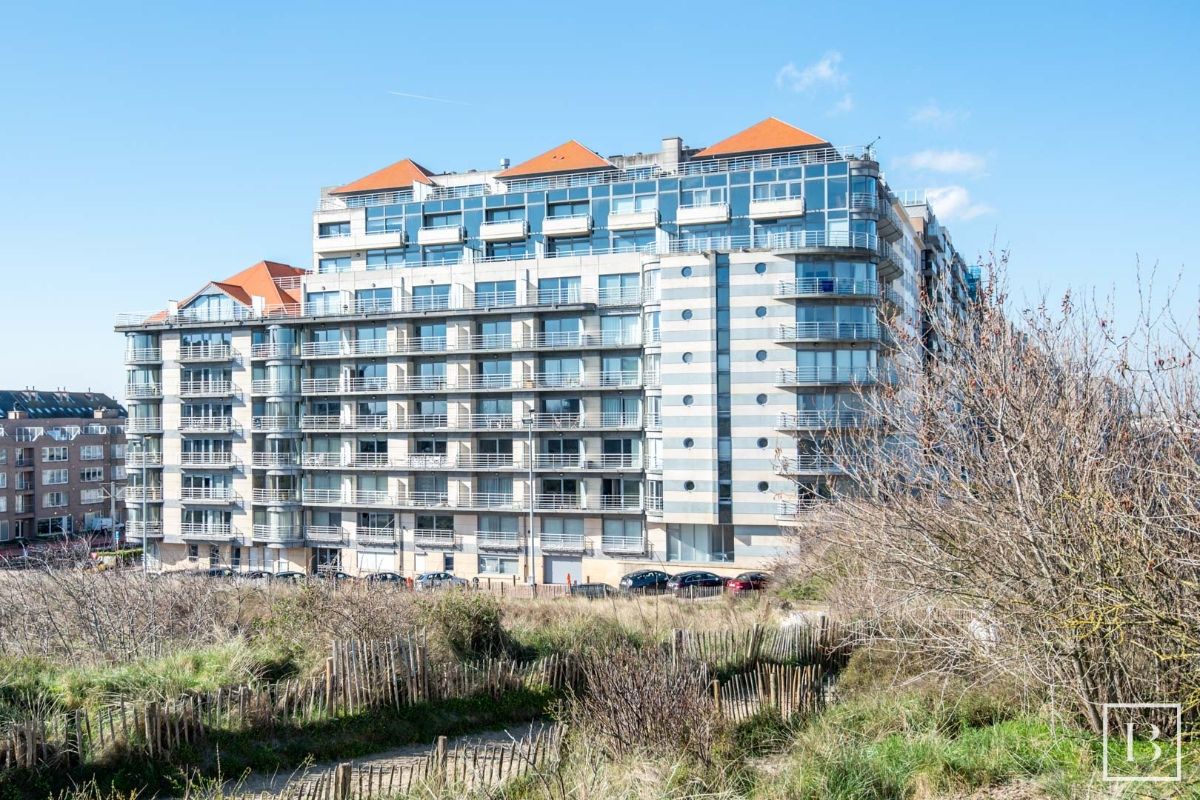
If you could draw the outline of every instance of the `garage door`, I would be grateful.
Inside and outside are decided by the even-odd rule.
[[[395,571],[395,556],[389,553],[380,553],[358,552],[357,557],[357,562],[359,574],[376,572]]]
[[[417,553],[414,555],[415,569],[415,574],[421,574],[427,571],[427,561],[426,554],[422,553]]]
[[[545,561],[545,569],[544,582],[550,584],[565,584],[569,574],[572,584],[579,584],[582,579],[582,559],[578,557],[558,557],[546,556]]]

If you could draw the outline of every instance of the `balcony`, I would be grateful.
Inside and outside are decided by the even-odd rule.
[[[542,232],[546,237],[581,235],[590,233],[592,229],[592,218],[590,214],[579,214],[567,216],[548,217],[543,220]]]
[[[180,536],[185,539],[191,539],[209,542],[223,542],[232,540],[240,536],[231,525],[216,523],[185,523],[180,524]]]
[[[428,337],[412,337],[396,345],[395,352],[399,354],[437,353],[447,351],[447,340],[445,336],[430,336]]]
[[[304,530],[306,541],[311,544],[328,546],[333,545],[344,545],[348,539],[347,533],[339,526],[329,526],[307,525]]]
[[[809,367],[793,369],[779,369],[775,385],[783,387],[829,384],[865,384],[877,382],[879,375],[878,369],[870,367],[846,367],[831,366],[827,367]]]
[[[873,280],[857,280],[846,278],[824,277],[810,277],[789,281],[781,282],[777,285],[775,296],[781,298],[844,297],[879,297],[881,293],[881,284]]]
[[[506,221],[484,222],[480,228],[480,239],[487,242],[511,241],[524,239],[528,234],[528,223],[524,220],[504,220]]]
[[[296,468],[300,467],[300,457],[298,453],[282,452],[253,452],[252,457],[252,465],[256,468],[272,468],[277,469]]]
[[[420,431],[433,430],[442,430],[451,428],[447,414],[425,414],[423,415],[410,415],[398,418],[395,424],[395,429],[402,430],[416,430]]]
[[[157,467],[162,467],[162,456],[161,452],[140,452],[127,449],[125,461],[126,468]]]
[[[178,428],[180,433],[204,433],[231,434],[240,432],[240,427],[231,417],[217,416],[209,417],[181,417]]]
[[[448,493],[443,491],[412,491],[406,496],[400,498],[399,505],[418,508],[443,508],[450,507]]]
[[[257,379],[252,381],[251,388],[252,395],[270,395],[274,396],[295,395],[299,394],[301,390],[301,385],[295,381],[271,379]]]
[[[277,415],[252,417],[252,430],[256,432],[282,433],[300,432],[300,422],[297,417]]]
[[[161,502],[163,499],[163,490],[161,486],[126,486],[124,497],[127,503],[154,502]]]
[[[304,538],[304,531],[301,526],[262,524],[254,524],[252,531],[254,543],[273,544],[297,544],[302,542]]]
[[[823,454],[803,453],[791,457],[783,456],[777,466],[776,472],[782,475],[787,475],[803,473],[815,473],[820,474],[842,472],[842,461],[832,456]]]
[[[785,412],[779,415],[776,428],[782,430],[820,429],[833,428],[849,428],[860,427],[870,424],[872,418],[866,412],[849,410],[829,410],[827,411],[800,411],[792,413]]]
[[[298,354],[298,346],[294,343],[261,343],[252,346],[251,354],[251,358],[255,360],[263,360],[284,359],[295,358]]]
[[[199,344],[181,346],[178,355],[178,361],[182,363],[187,362],[211,362],[230,361],[233,357],[233,351],[231,346],[227,344]]]
[[[389,430],[395,427],[388,419],[387,415],[348,415],[344,417],[328,415],[306,415],[301,416],[300,426],[303,431],[320,431]]]
[[[231,487],[216,486],[212,487],[185,487],[181,488],[180,497],[183,502],[192,504],[205,503],[224,505],[235,503],[240,499]]]
[[[487,414],[470,413],[458,415],[458,427],[473,430],[516,430],[520,425],[511,414],[502,413],[498,414]]]
[[[127,419],[126,426],[127,433],[135,434],[162,433],[163,430],[161,417],[131,417]]]
[[[126,385],[125,394],[128,399],[144,399],[161,398],[163,393],[161,383],[132,383]]]
[[[491,531],[475,530],[476,547],[481,550],[510,551],[519,552],[523,547],[524,538],[518,531]]]
[[[306,488],[302,492],[302,501],[307,504],[344,505],[348,505],[353,503],[342,492],[340,489],[328,489]]]
[[[300,503],[300,494],[298,490],[294,489],[255,488],[252,492],[253,502],[257,504],[278,505]]]
[[[749,216],[756,220],[764,219],[769,220],[793,217],[799,217],[805,215],[805,204],[802,197],[759,199],[750,200]]]
[[[553,533],[541,532],[539,536],[540,549],[545,553],[555,553],[578,554],[585,552],[586,546],[585,539],[582,534],[561,533]]]
[[[147,364],[160,363],[162,359],[161,349],[157,347],[145,347],[143,348],[131,348],[127,349],[125,357],[125,362],[129,364]]]
[[[234,466],[238,463],[231,452],[182,452],[180,463],[182,467],[227,468]]]
[[[456,508],[476,508],[494,510],[517,510],[523,508],[523,504],[516,501],[511,491],[507,492],[474,492],[465,490],[460,491]]]
[[[782,521],[795,521],[801,517],[821,509],[831,502],[829,498],[817,497],[809,497],[801,499],[777,501],[775,519]]]
[[[464,228],[460,225],[447,225],[443,226],[423,227],[418,230],[417,237],[417,243],[422,246],[459,244],[464,241]]]
[[[227,380],[218,380],[216,381],[185,381],[180,383],[179,396],[184,397],[231,397],[235,395],[233,383]]]
[[[457,545],[457,538],[455,532],[451,530],[429,529],[419,529],[412,529],[414,545],[423,548],[446,549],[454,549]]]
[[[647,549],[645,536],[606,536],[601,537],[601,549],[603,553],[622,555],[643,555]]]
[[[479,470],[510,470],[521,466],[513,454],[509,453],[479,453],[459,455],[452,460],[452,464],[455,468]],[[422,456],[410,456],[410,462],[420,457]]]
[[[641,470],[643,466],[643,456],[628,454],[550,454],[540,453],[535,456],[534,466],[535,470],[552,471],[573,471],[590,470],[607,471],[630,470]]]
[[[400,544],[400,538],[396,529],[392,527],[358,527],[355,536],[356,544],[360,546],[381,547],[395,548]]]
[[[881,329],[879,323],[823,322],[799,322],[792,325],[780,325],[775,341],[783,343],[832,340],[843,341],[879,341],[881,337]]]
[[[689,225],[727,222],[730,217],[730,211],[728,203],[723,202],[710,203],[678,207],[676,214],[676,222],[680,225]]]
[[[125,532],[128,539],[156,539],[163,537],[163,528],[162,523],[157,521],[149,522],[136,521],[132,520],[126,523]]]
[[[659,222],[659,215],[656,209],[651,210],[620,212],[610,211],[608,219],[608,229],[614,231],[644,229],[656,227]]]

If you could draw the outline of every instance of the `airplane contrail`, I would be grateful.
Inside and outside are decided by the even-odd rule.
[[[410,93],[394,91],[387,92],[392,95],[414,99],[457,105],[470,106],[470,103],[449,99]]]

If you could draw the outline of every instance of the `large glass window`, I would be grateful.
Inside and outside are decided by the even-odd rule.
[[[435,264],[447,264],[458,263],[462,260],[463,248],[461,245],[452,245],[445,245],[427,246],[423,248],[423,260],[428,263]]]
[[[675,561],[708,562],[726,562],[734,559],[734,543],[732,525],[671,524],[667,526],[668,550],[668,560]]]
[[[584,235],[582,236],[555,237],[548,240],[548,250],[550,254],[557,255],[588,254],[591,250],[591,236]]]
[[[370,206],[366,208],[366,233],[370,234],[403,231],[404,227],[404,213],[402,204],[392,204],[394,205]]]
[[[586,215],[590,213],[590,203],[586,200],[582,201],[576,201],[556,203],[550,204],[548,208],[548,216],[553,218]]]
[[[623,214],[655,211],[658,207],[658,196],[654,193],[648,193],[631,196],[614,197],[611,202],[611,214]]]
[[[343,257],[321,258],[318,262],[318,273],[333,273],[349,271],[351,268],[351,260],[349,256],[341,256]]]
[[[366,251],[366,270],[375,270],[390,269],[402,266],[405,262],[405,252],[404,248],[371,249]]]
[[[638,314],[604,315],[600,319],[601,343],[608,345],[635,345],[639,343],[639,336],[641,325],[641,320]]]
[[[392,310],[392,290],[389,286],[382,288],[372,288],[355,290],[355,306],[357,312],[374,312]]]
[[[780,181],[755,184],[753,188],[753,200],[762,201],[792,199],[800,199],[803,194],[803,181],[795,180],[793,181]]]
[[[613,233],[612,242],[613,250],[617,252],[652,252],[657,242],[656,229],[640,229],[636,230],[617,231]]]
[[[580,302],[581,297],[580,292],[581,288],[579,276],[570,277],[540,278],[538,288],[538,296],[540,304],[550,304]]]
[[[462,226],[462,213],[454,212],[452,213],[433,213],[425,215],[423,225],[428,228],[449,227]]]
[[[500,259],[518,259],[530,257],[531,253],[529,240],[507,242],[488,242],[486,248],[486,257]]]
[[[413,310],[440,310],[449,308],[449,297],[450,289],[449,285],[424,285],[414,286],[412,300]]]
[[[490,282],[478,282],[475,287],[475,307],[489,307],[511,305],[516,303],[516,286],[515,281],[494,281]]]
[[[338,222],[329,222],[319,223],[318,230],[318,234],[319,238],[335,238],[349,236],[351,233],[349,221],[342,221]]]
[[[599,275],[599,299],[601,303],[623,303],[640,301],[640,273],[622,273],[620,274]]]
[[[519,221],[525,219],[525,207],[509,207],[505,208],[487,209],[485,218],[487,222],[496,222]]]

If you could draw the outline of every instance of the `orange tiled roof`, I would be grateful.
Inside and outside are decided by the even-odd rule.
[[[799,148],[816,145],[828,145],[827,141],[773,117],[770,117],[754,125],[698,152],[692,157],[703,157],[724,156],[767,151]]]
[[[575,140],[570,140],[563,144],[513,167],[499,173],[495,176],[502,179],[565,172],[598,169],[614,169],[611,163]]]
[[[339,187],[330,193],[341,194],[371,191],[379,191],[409,188],[415,183],[433,184],[429,178],[433,173],[410,159],[403,159],[344,186]]]
[[[288,291],[280,288],[275,282],[276,278],[299,276],[306,274],[306,270],[293,267],[282,263],[263,260],[224,280],[212,282],[208,285],[215,286],[243,305],[250,306],[254,295],[264,297],[267,306],[290,305],[296,304],[300,301]],[[205,290],[202,289],[178,305],[183,308]]]

